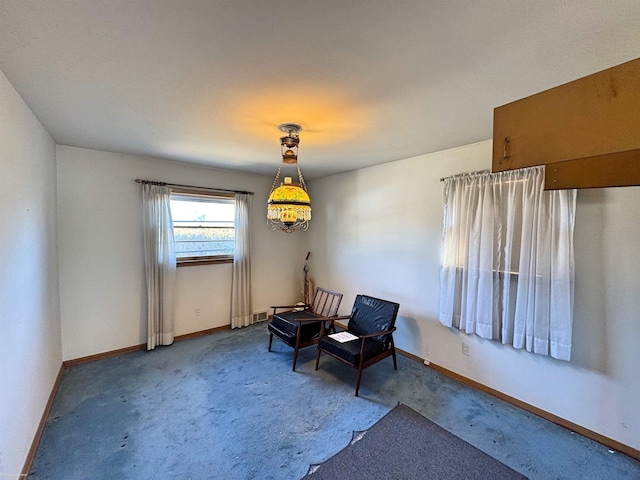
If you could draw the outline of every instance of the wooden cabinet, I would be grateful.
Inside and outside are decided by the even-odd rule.
[[[494,109],[493,155],[492,168],[494,172],[545,164],[546,189],[640,185],[640,58],[617,66]]]

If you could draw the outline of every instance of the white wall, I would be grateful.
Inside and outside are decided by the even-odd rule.
[[[632,447],[640,450],[640,416],[636,410],[640,399],[640,347],[640,187],[583,190],[578,192],[575,238],[576,246],[576,280],[573,355],[570,363],[532,354],[443,327],[438,323],[440,245],[442,218],[442,185],[439,178],[453,174],[491,168],[491,142],[487,141],[433,154],[425,155],[309,182],[311,196],[314,201],[314,217],[304,247],[312,252],[311,274],[316,283],[345,293],[341,311],[348,314],[356,294],[364,293],[399,302],[401,306],[396,343],[398,347],[511,396]],[[462,355],[462,340],[471,344],[471,356]]]
[[[61,352],[56,231],[56,195],[55,144],[3,74],[0,71],[0,329],[2,336],[0,351],[0,477],[17,479],[24,462],[61,365]]]
[[[60,238],[60,276],[63,358],[67,360],[146,343],[146,330],[142,235],[141,186],[133,181],[138,178],[182,184],[254,191],[251,218],[252,268],[252,304],[254,312],[282,302],[298,301],[300,274],[302,263],[302,241],[300,236],[271,231],[266,227],[266,202],[273,179],[269,177],[186,165],[150,158],[110,153],[58,145],[58,207]],[[229,324],[231,264],[178,267],[177,278],[175,334],[180,335]],[[195,317],[195,307],[201,307],[201,316]]]

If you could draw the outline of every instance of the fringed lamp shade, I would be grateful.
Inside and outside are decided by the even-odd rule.
[[[272,190],[268,200],[268,209],[267,216],[269,224],[272,229],[280,229],[288,233],[298,230],[307,230],[309,221],[311,220],[311,204],[309,195],[301,186],[291,183],[291,177],[285,177],[284,183]]]

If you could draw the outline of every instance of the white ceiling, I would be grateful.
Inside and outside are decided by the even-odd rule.
[[[302,123],[299,164],[308,179],[449,148],[491,138],[493,108],[640,56],[640,0],[123,0],[0,0],[0,68],[58,144],[149,156],[273,175],[280,161],[279,123]]]

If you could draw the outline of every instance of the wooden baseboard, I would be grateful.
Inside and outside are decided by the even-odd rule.
[[[132,346],[110,351],[65,361],[63,363],[64,368],[67,368],[71,366],[82,364],[102,359],[116,356],[136,351],[146,350],[148,344],[140,344]],[[208,329],[187,334],[179,335],[174,338],[174,342],[178,342],[183,340],[211,334],[216,332],[231,329],[230,325],[223,325],[225,326],[216,327]]]
[[[455,372],[433,363],[426,365],[424,359],[417,356],[396,348],[397,352],[402,355],[438,372],[457,380],[464,384],[481,391],[487,393],[508,403],[581,435],[604,445],[612,449],[627,455],[637,460],[640,460],[640,451],[615,440],[588,429],[556,415],[524,402]]]
[[[419,363],[423,365],[424,365],[424,359],[418,356],[405,351],[396,347],[396,352],[401,355],[406,357]]]
[[[231,325],[229,324],[200,331],[182,335],[175,337],[174,341],[180,341],[211,334],[222,331],[229,330],[231,329]]]
[[[61,365],[46,405],[43,413],[26,458],[20,477],[25,478],[27,477],[31,469],[47,420],[60,384],[64,369],[64,365]]]
[[[136,345],[119,349],[101,353],[64,361],[63,366],[65,369],[74,366],[87,363],[98,360],[112,357],[136,351],[145,350],[146,348],[146,344],[139,344],[141,345]]]

